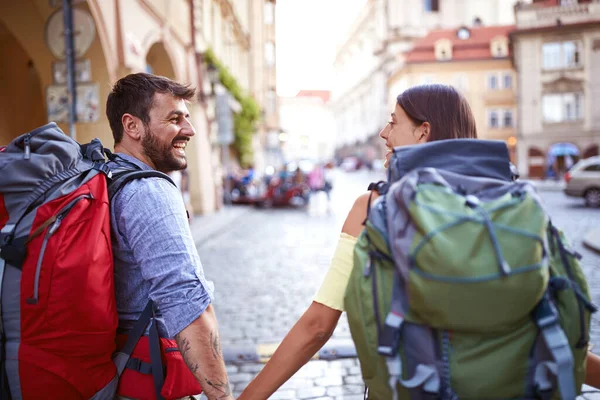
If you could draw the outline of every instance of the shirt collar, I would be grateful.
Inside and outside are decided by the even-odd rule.
[[[127,154],[121,153],[115,153],[115,155],[116,155],[124,160],[134,164],[139,167],[143,170],[153,170],[153,168],[148,165],[137,158],[134,157]]]

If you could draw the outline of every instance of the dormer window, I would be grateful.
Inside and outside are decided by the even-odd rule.
[[[436,60],[441,61],[446,61],[452,59],[452,44],[450,40],[446,39],[439,39],[435,44],[435,54]]]
[[[465,27],[461,27],[457,32],[457,37],[462,40],[466,40],[470,38],[471,37],[471,33],[469,29]]]
[[[493,57],[498,58],[503,58],[508,56],[508,38],[501,36],[493,39],[490,43],[490,50]]]

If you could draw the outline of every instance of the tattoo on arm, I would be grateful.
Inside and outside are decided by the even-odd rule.
[[[219,336],[217,331],[214,331],[210,333],[210,341],[211,349],[214,359],[221,359],[223,358],[222,353],[222,349]]]
[[[186,338],[180,338],[179,335],[176,335],[175,338],[183,358],[190,371],[194,374],[198,371],[199,367],[198,363],[194,362],[189,353],[191,349],[190,341]]]
[[[221,393],[221,394],[214,398],[217,399],[228,399],[232,394],[228,380],[227,379],[224,383],[223,381],[219,379],[216,381],[212,381],[205,377],[204,378],[204,379],[207,385],[213,388],[217,391]],[[213,400],[211,399],[209,398],[209,400]]]

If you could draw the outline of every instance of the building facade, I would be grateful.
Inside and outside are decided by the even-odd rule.
[[[335,147],[335,122],[328,106],[331,92],[320,90],[302,90],[294,97],[281,97],[280,102],[280,112],[281,126],[283,130],[282,154],[285,161],[295,161],[303,159],[309,159],[316,162],[327,162],[332,158]]]
[[[600,0],[545,0],[518,4],[515,8],[517,30],[512,35],[512,44],[514,51],[514,64],[519,76],[518,156],[520,173],[531,178],[560,177],[578,159],[597,155],[600,142]]]
[[[479,138],[505,141],[511,151],[513,162],[516,162],[516,111],[517,107],[516,96],[516,75],[510,59],[509,35],[514,29],[513,25],[506,26],[482,27],[434,30],[425,37],[415,42],[413,49],[404,54],[404,67],[392,74],[388,80],[389,96],[388,102],[390,110],[395,105],[397,94],[412,86],[430,83],[439,83],[452,85],[464,95],[470,104],[476,123]]]
[[[253,58],[250,49],[251,29],[260,29],[251,23],[252,10],[267,1],[262,0],[120,0],[113,1],[87,0],[73,4],[74,24],[77,28],[75,43],[78,118],[73,136],[82,143],[99,137],[106,147],[113,148],[113,139],[105,113],[106,99],[113,83],[129,73],[146,71],[197,87],[198,97],[188,105],[197,134],[187,147],[191,200],[195,213],[211,213],[219,206],[221,181],[220,161],[214,140],[214,105],[205,94],[206,66],[201,55],[210,47],[219,59],[226,65],[241,87],[250,92],[256,73],[251,67]],[[0,57],[3,61],[0,66],[0,145],[6,144],[19,135],[53,120],[68,134],[66,70],[61,1],[0,0]]]
[[[374,138],[386,122],[389,112],[389,90],[387,83],[389,76],[404,66],[404,53],[409,52],[415,41],[425,36],[431,29],[454,28],[461,26],[512,24],[514,19],[510,0],[405,0],[401,2],[393,0],[368,0],[338,50],[334,62],[336,80],[333,85],[332,102],[331,106],[335,116],[338,142],[337,146],[343,148],[342,153],[350,153],[369,158],[368,153],[374,152],[363,148],[362,143],[375,142]]]

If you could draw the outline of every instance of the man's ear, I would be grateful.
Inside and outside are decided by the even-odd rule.
[[[124,136],[127,136],[136,141],[141,139],[144,130],[142,121],[138,118],[128,113],[123,114],[121,121],[123,128],[123,132]]]

